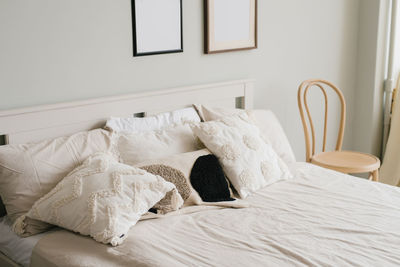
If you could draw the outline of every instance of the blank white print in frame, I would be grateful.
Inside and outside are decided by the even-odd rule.
[[[181,0],[133,0],[134,10],[135,44],[135,56],[166,53],[179,52],[183,52],[182,41],[182,11]]]
[[[208,30],[209,34],[208,39],[208,52],[214,52],[230,50],[256,48],[256,24],[257,0],[206,0],[208,3]]]

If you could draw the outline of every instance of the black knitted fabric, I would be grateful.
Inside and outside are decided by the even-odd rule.
[[[190,178],[191,183],[193,187],[198,193],[204,202],[214,202],[229,201],[233,201],[236,199],[231,198],[228,184],[221,166],[217,158],[213,155],[206,155],[198,158],[195,163],[191,171]]]

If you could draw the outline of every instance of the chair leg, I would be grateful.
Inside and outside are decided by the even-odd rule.
[[[379,181],[379,170],[377,169],[370,173],[369,180],[371,180],[377,182]]]

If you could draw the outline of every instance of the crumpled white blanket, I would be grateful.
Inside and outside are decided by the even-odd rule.
[[[345,175],[304,163],[295,165],[296,177],[292,180],[279,182],[265,188],[246,199],[253,207],[238,209],[212,209],[158,219],[141,221],[129,231],[129,236],[122,245],[115,247],[106,246],[84,237],[64,231],[53,233],[41,239],[33,251],[32,266],[49,266],[54,265],[67,266],[110,266],[302,266],[400,266],[400,189],[393,187]]]

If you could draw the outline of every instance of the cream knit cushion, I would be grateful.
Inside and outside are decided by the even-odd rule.
[[[292,176],[288,168],[275,152],[272,147],[261,138],[259,128],[251,122],[249,117],[245,112],[238,115],[227,116],[219,120],[193,124],[192,128],[194,132],[211,152],[217,156],[227,176],[241,197],[245,198],[253,192],[259,189],[282,179],[288,179]]]
[[[166,193],[171,192],[173,210],[177,210],[184,202],[173,184],[165,181],[162,177],[153,175],[141,169],[118,163],[113,156],[103,153],[96,153],[87,159],[84,163],[69,174],[46,195],[36,202],[27,215],[28,217],[44,221],[85,235],[89,235],[99,242],[108,243],[114,246],[121,244],[126,237],[129,229],[136,224],[140,217],[164,197]]]

